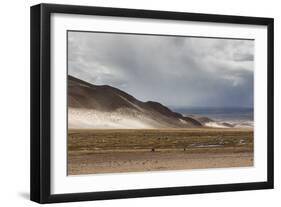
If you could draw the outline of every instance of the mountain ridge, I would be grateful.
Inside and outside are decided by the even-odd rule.
[[[135,129],[141,127],[156,128],[168,127],[179,128],[204,127],[204,119],[199,117],[197,118],[193,116],[184,116],[181,114],[173,111],[166,106],[158,102],[152,101],[143,102],[137,99],[133,96],[117,88],[107,85],[95,85],[72,76],[68,75],[68,96],[69,118],[69,125],[73,128],[77,127],[86,128],[134,128],[134,123],[136,123]]]

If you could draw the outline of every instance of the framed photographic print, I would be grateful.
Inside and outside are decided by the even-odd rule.
[[[273,188],[273,19],[269,18],[234,16],[143,10],[45,4],[41,4],[31,7],[31,200],[42,203],[94,200],[217,192]]]

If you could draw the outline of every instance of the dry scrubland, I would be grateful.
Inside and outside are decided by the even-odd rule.
[[[196,129],[134,129],[91,130],[83,129],[69,130],[68,135],[68,174],[71,175],[101,173],[128,172],[164,170],[176,170],[205,168],[228,167],[240,167],[253,165],[253,129],[224,129],[198,128]]]

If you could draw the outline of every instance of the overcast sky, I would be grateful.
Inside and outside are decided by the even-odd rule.
[[[253,107],[253,83],[254,61],[254,40],[243,40],[184,37],[139,35],[101,33],[79,32],[68,32],[68,73],[76,77],[92,83],[96,85],[109,85],[122,90],[132,95],[142,101],[156,101],[173,108],[194,107]]]

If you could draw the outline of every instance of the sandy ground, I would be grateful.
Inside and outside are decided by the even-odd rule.
[[[69,155],[69,160],[68,171],[70,175],[102,173],[125,172],[153,171],[166,170],[198,169],[207,168],[241,167],[249,166],[253,166],[253,153],[246,152],[228,153],[201,153],[175,152],[121,152],[119,153],[100,153],[84,155]]]
[[[68,134],[68,175],[75,175],[84,174],[107,173],[131,172],[150,171],[175,170],[191,169],[235,167],[253,166],[253,129],[220,129],[202,128],[200,129],[183,129],[127,130],[70,130]]]

